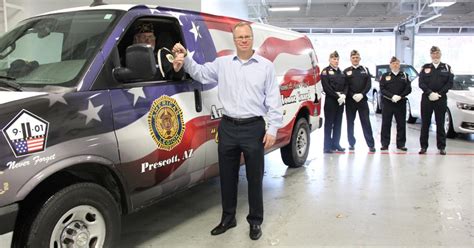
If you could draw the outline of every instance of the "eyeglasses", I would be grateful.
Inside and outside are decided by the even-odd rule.
[[[139,34],[138,37],[138,39],[142,41],[155,40],[156,38],[154,34]]]
[[[239,41],[248,40],[252,40],[253,38],[253,36],[237,36],[239,37],[234,37],[234,40]]]

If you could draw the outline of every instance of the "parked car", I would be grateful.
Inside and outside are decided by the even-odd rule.
[[[231,27],[242,20],[185,10],[141,5],[102,5],[60,10],[27,19],[0,38],[0,128],[3,134],[0,138],[0,235],[13,230],[13,246],[21,247],[114,247],[120,236],[120,216],[140,209],[166,197],[218,175],[217,143],[218,137],[217,128],[222,117],[222,107],[217,96],[217,83],[204,85],[187,75],[181,80],[153,80],[156,68],[155,56],[150,45],[132,44],[136,25],[143,22],[152,23],[158,37],[159,47],[171,47],[177,42],[181,42],[197,62],[201,64],[235,52]],[[282,161],[292,168],[302,166],[306,160],[310,144],[310,133],[321,126],[320,111],[319,72],[316,55],[310,40],[303,34],[259,23],[252,23],[256,53],[273,61],[280,88],[284,125],[278,132],[276,144],[265,152],[281,148]]]
[[[445,128],[448,138],[455,138],[457,133],[474,133],[474,75],[471,74],[467,75],[455,75],[454,77],[453,88],[447,93],[448,101],[448,108],[445,119]]]
[[[403,72],[407,73],[411,81],[412,91],[407,97],[407,123],[415,123],[417,119],[421,117],[420,110],[420,104],[421,100],[422,92],[418,85],[418,80],[419,74],[413,66],[405,64],[401,64],[400,68]],[[390,70],[388,63],[383,65],[376,65],[376,74],[372,83],[372,87],[367,95],[370,102],[371,101],[375,113],[381,113],[382,105],[382,95],[380,91],[379,84],[380,79],[382,75]]]

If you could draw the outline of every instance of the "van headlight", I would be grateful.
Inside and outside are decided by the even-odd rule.
[[[469,104],[460,102],[457,102],[457,108],[465,110],[474,110],[474,106],[473,104]]]

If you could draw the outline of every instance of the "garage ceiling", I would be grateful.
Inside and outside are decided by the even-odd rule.
[[[368,0],[255,0],[248,0],[249,8],[249,16],[252,20],[309,33],[332,33],[347,29],[351,32],[363,32],[372,32],[392,30],[399,25],[413,26],[417,25],[418,33],[474,33],[474,0],[457,0],[455,4],[448,7],[428,7],[435,0],[386,0],[382,1]],[[299,7],[300,11],[290,12],[275,12],[269,11],[269,7],[291,7]],[[430,21],[423,21],[434,16],[438,16]]]

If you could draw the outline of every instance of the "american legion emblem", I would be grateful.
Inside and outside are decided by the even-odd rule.
[[[151,107],[148,117],[148,124],[151,135],[159,149],[170,151],[180,143],[183,137],[185,129],[183,113],[176,100],[168,96],[164,95],[154,101]]]

